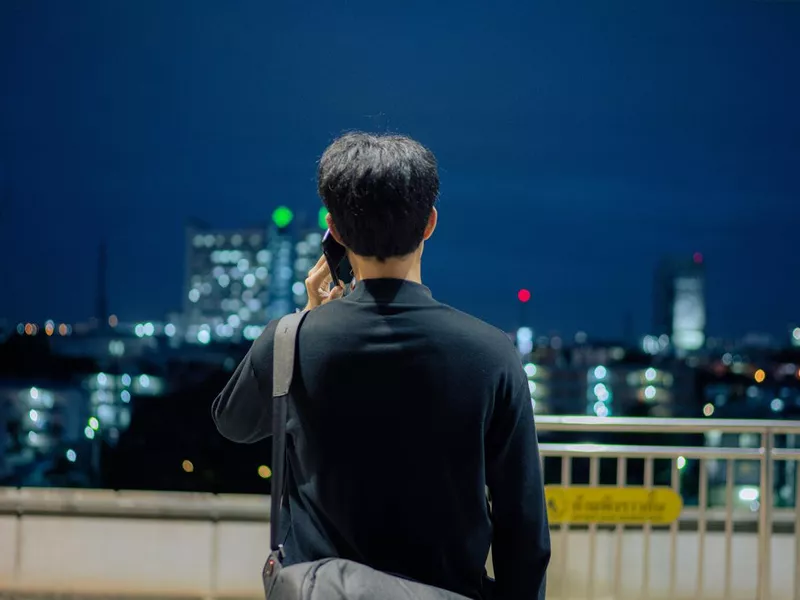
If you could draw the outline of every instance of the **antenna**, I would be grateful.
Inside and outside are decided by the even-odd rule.
[[[107,283],[107,245],[104,239],[100,244],[98,258],[96,312],[96,317],[98,318],[99,328],[105,328],[108,324],[108,320]]]

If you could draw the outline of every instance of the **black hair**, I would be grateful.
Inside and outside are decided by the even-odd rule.
[[[332,219],[345,246],[357,255],[384,261],[389,258],[406,256],[414,252],[423,240],[424,232],[439,193],[439,178],[435,156],[426,147],[410,138],[398,135],[376,135],[357,132],[345,134],[334,141],[325,151],[320,160],[318,170],[318,192]]]

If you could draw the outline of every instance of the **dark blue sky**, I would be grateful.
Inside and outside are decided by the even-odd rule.
[[[441,224],[426,250],[424,278],[440,299],[506,328],[517,324],[516,290],[524,285],[533,291],[530,319],[536,330],[616,336],[629,309],[641,334],[649,326],[653,265],[663,254],[703,252],[707,260],[710,334],[736,335],[753,329],[778,333],[800,316],[800,2],[663,2],[411,1],[388,3],[361,0],[317,1],[55,1],[4,0],[0,5],[0,315],[15,319],[81,319],[94,311],[96,247],[104,236],[109,242],[111,308],[124,319],[157,318],[181,304],[184,222],[193,215],[223,227],[263,221],[278,203],[311,213],[319,206],[313,181],[315,160],[333,136],[345,129],[389,129],[414,135],[437,152],[442,172]]]

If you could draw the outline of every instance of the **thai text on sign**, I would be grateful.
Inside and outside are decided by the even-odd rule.
[[[550,523],[597,524],[670,524],[679,518],[683,505],[680,495],[670,488],[662,487],[648,488],[640,487],[580,486],[545,486],[548,515]]]

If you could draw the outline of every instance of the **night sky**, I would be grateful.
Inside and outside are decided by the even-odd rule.
[[[315,162],[329,140],[347,128],[409,133],[431,147],[441,165],[440,226],[426,248],[423,277],[438,298],[508,329],[518,324],[517,288],[533,291],[528,318],[537,331],[620,336],[626,311],[632,313],[637,333],[645,333],[650,323],[653,267],[662,254],[703,252],[708,270],[709,334],[733,336],[756,330],[785,335],[787,325],[800,318],[800,2],[751,1],[685,2],[418,0],[388,3],[362,0],[316,1],[109,0],[60,1],[0,0],[0,316],[15,320],[80,320],[94,313],[97,246],[108,239],[110,306],[123,320],[156,319],[181,306],[185,221],[192,216],[225,228],[265,221],[278,203],[313,216],[319,206],[314,184]]]

